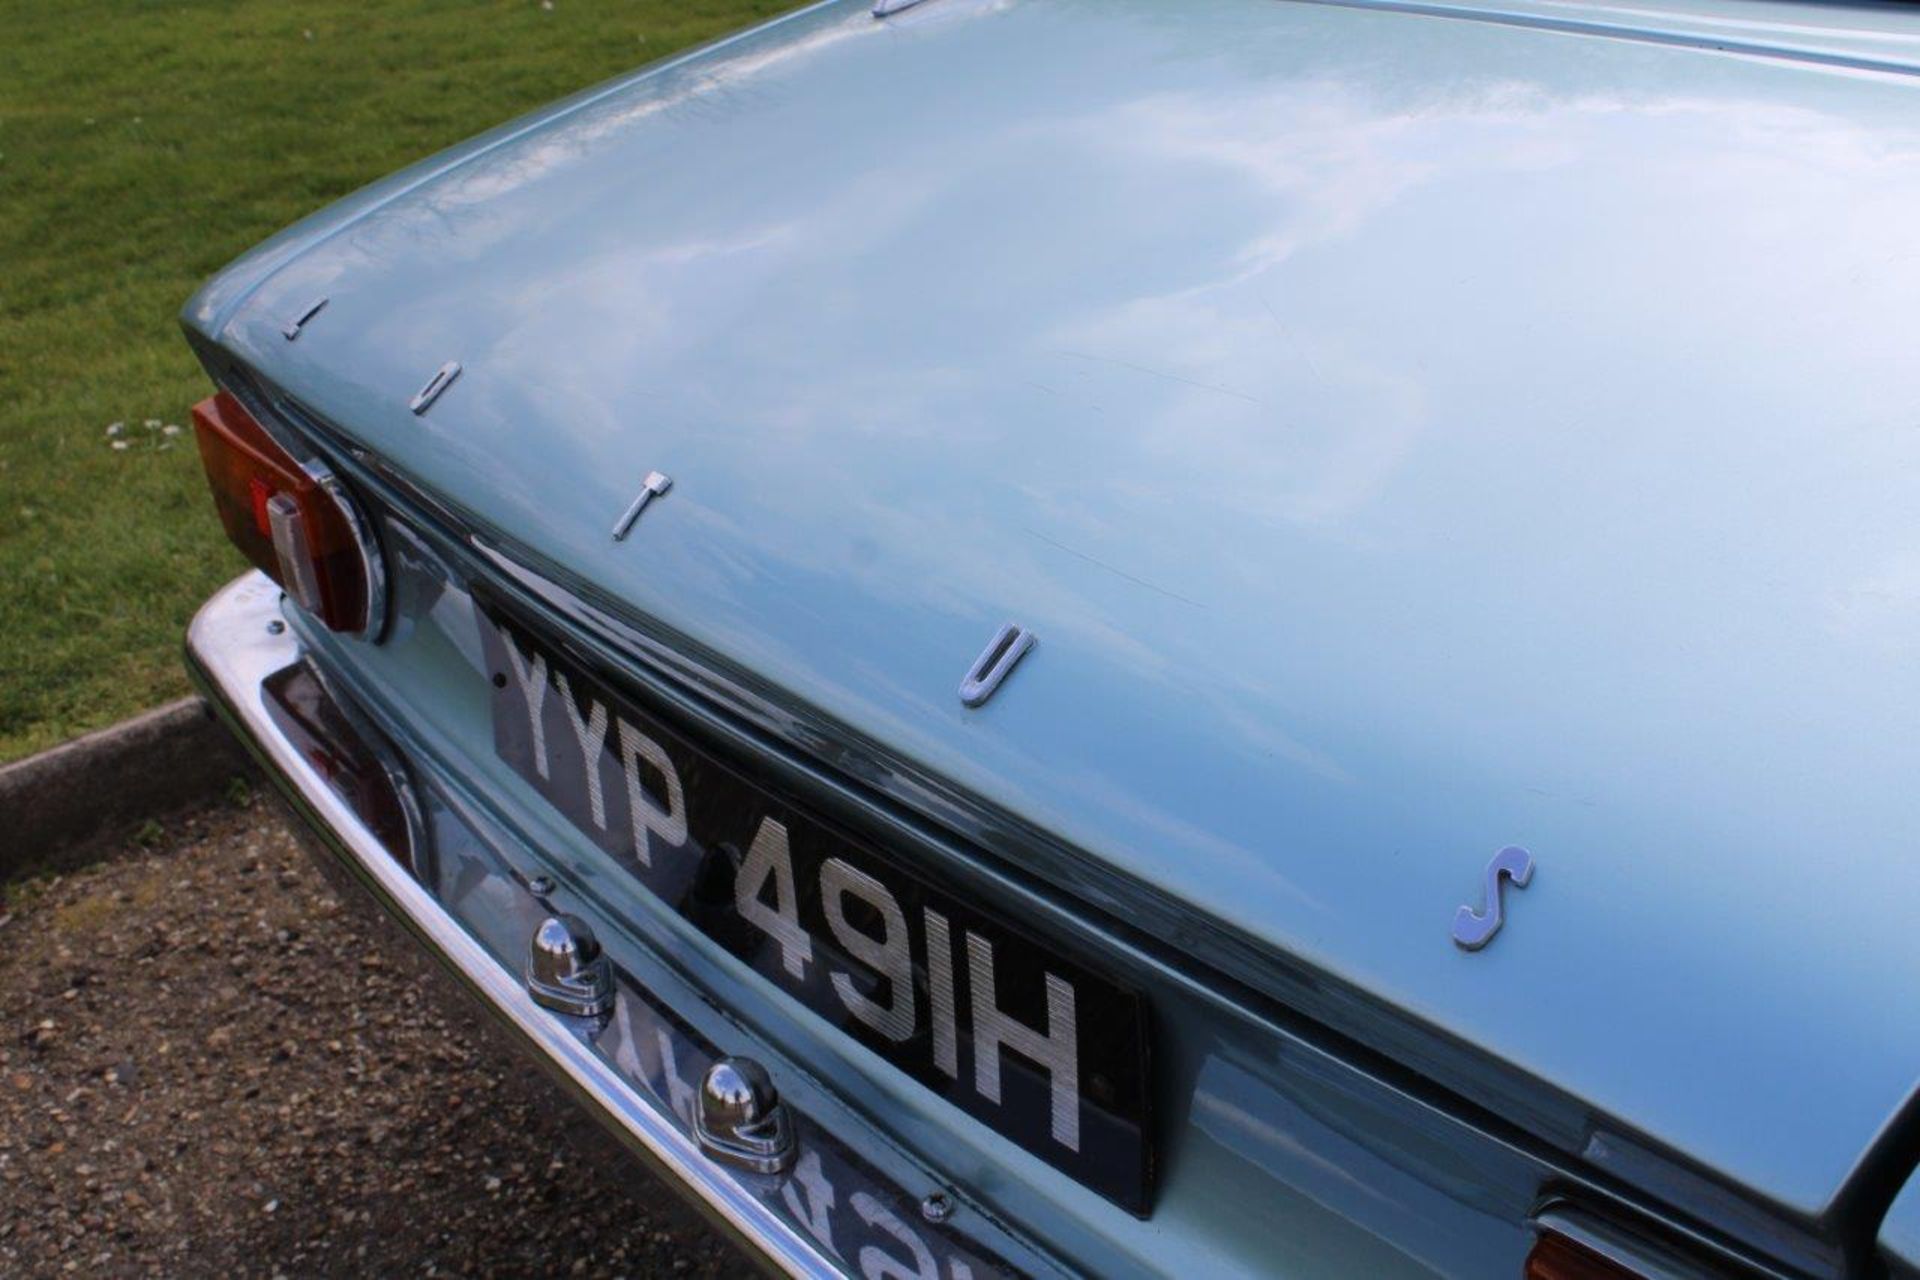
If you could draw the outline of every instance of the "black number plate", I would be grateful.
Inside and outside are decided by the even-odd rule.
[[[990,909],[946,892],[917,870],[823,821],[584,672],[523,626],[484,606],[477,611],[491,680],[496,752],[572,823],[682,916],[837,1027],[952,1104],[1132,1213],[1145,1216],[1151,1195],[1147,1011],[1140,995],[999,919]]]

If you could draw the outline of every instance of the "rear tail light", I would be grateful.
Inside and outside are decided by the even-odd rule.
[[[1586,1246],[1554,1233],[1548,1232],[1540,1235],[1525,1264],[1524,1280],[1642,1280],[1642,1273],[1627,1267]]]
[[[325,468],[303,464],[281,447],[232,395],[223,391],[197,404],[192,411],[199,449],[219,515],[230,539],[254,565],[274,579],[300,605],[334,631],[352,633],[372,631],[379,615],[378,551],[345,490]]]
[[[1615,1213],[1604,1216],[1561,1199],[1542,1208],[1532,1219],[1537,1236],[1523,1267],[1523,1280],[1684,1280],[1744,1276],[1755,1274],[1722,1255],[1707,1256],[1696,1242],[1685,1241],[1650,1223],[1627,1219]]]

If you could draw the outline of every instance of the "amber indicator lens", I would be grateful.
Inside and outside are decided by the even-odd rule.
[[[1641,1273],[1627,1268],[1563,1236],[1549,1232],[1541,1235],[1527,1258],[1523,1275],[1526,1280],[1643,1280]]]
[[[223,391],[195,405],[192,414],[199,450],[219,515],[228,537],[248,559],[334,631],[364,631],[368,616],[368,581],[356,524],[322,485],[299,465],[230,394]]]

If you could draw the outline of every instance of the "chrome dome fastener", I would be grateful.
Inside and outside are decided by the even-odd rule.
[[[603,955],[590,925],[575,916],[562,914],[546,918],[536,930],[531,942],[525,985],[534,1001],[546,1009],[575,1016],[596,1017],[610,1012],[615,998],[611,962]]]
[[[780,1174],[792,1166],[797,1152],[792,1123],[768,1072],[755,1059],[725,1056],[709,1066],[700,1086],[694,1120],[695,1136],[702,1152],[717,1162],[758,1174]]]

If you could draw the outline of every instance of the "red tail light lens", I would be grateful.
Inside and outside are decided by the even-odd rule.
[[[235,398],[223,391],[197,404],[192,412],[199,450],[220,517],[229,538],[253,564],[278,582],[298,603],[336,632],[364,632],[373,613],[369,575],[375,551],[366,544],[361,522],[345,505],[347,500],[336,486],[311,473],[276,443]]]

